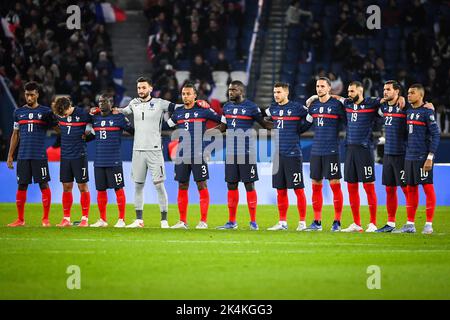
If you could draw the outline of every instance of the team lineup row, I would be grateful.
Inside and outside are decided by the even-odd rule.
[[[268,230],[287,230],[286,214],[289,206],[287,189],[295,189],[299,217],[298,231],[322,231],[322,180],[328,178],[332,190],[335,215],[331,231],[362,232],[358,184],[362,182],[368,200],[371,221],[365,232],[416,232],[414,223],[418,205],[418,185],[422,185],[427,198],[426,223],[422,232],[428,234],[433,232],[432,224],[436,202],[433,184],[433,162],[440,136],[432,105],[424,103],[424,89],[419,83],[408,88],[407,101],[400,94],[401,88],[397,81],[386,81],[383,98],[364,98],[363,86],[357,81],[349,83],[348,98],[330,96],[330,79],[320,77],[316,83],[317,94],[309,99],[304,106],[289,99],[289,84],[276,83],[273,90],[275,103],[265,109],[265,117],[254,103],[245,98],[245,87],[241,81],[231,81],[228,90],[229,102],[223,106],[223,115],[219,115],[204,101],[197,100],[196,86],[186,83],[181,90],[183,104],[179,105],[151,96],[152,88],[150,80],[142,77],[137,80],[138,98],[133,99],[126,108],[113,108],[112,97],[106,94],[100,96],[97,109],[92,109],[89,114],[73,106],[69,98],[62,97],[55,100],[50,108],[38,104],[39,88],[33,81],[24,85],[26,105],[14,111],[14,124],[7,164],[13,170],[13,157],[18,145],[17,168],[18,189],[16,196],[18,219],[8,226],[15,227],[25,225],[24,210],[28,185],[33,181],[39,184],[42,193],[43,213],[42,226],[49,226],[48,216],[51,202],[51,192],[48,185],[50,179],[44,141],[46,130],[53,128],[61,133],[61,161],[60,180],[63,185],[63,206],[64,216],[58,227],[70,226],[73,181],[77,183],[81,196],[82,219],[79,226],[88,226],[90,195],[87,185],[88,179],[86,142],[96,139],[95,181],[100,219],[90,227],[106,227],[107,189],[115,189],[120,218],[114,227],[143,228],[143,190],[149,170],[157,193],[161,214],[161,228],[169,228],[167,220],[168,202],[164,182],[166,178],[161,146],[161,129],[165,126],[176,128],[192,137],[189,141],[179,137],[179,145],[189,145],[188,153],[176,156],[190,161],[175,161],[175,179],[179,185],[178,198],[179,222],[170,228],[187,228],[188,189],[191,172],[199,190],[201,219],[196,228],[206,230],[209,204],[208,177],[208,163],[203,160],[204,134],[234,130],[250,131],[256,122],[266,129],[277,130],[277,164],[273,169],[272,183],[277,195],[279,222]],[[238,183],[242,181],[246,190],[251,230],[259,230],[256,220],[257,198],[254,182],[258,180],[257,165],[252,156],[255,147],[247,140],[226,149],[225,178],[228,190],[229,220],[218,229],[237,229],[236,216],[239,199]],[[380,119],[384,122],[386,140],[382,180],[386,188],[388,221],[384,227],[377,229],[377,198],[374,185],[375,178],[372,133],[374,122]],[[126,226],[124,220],[126,203],[120,147],[123,130],[134,135],[132,162],[132,176],[135,186],[135,199],[136,221]],[[312,204],[314,219],[310,226],[306,225],[306,199],[304,191],[300,135],[311,128],[315,131],[311,154]],[[339,155],[339,130],[344,127],[346,132],[345,145],[344,179],[347,183],[350,204],[354,221],[348,228],[340,229],[343,201]],[[396,230],[397,192],[399,185],[407,198],[407,223]],[[206,123],[209,119],[218,123],[215,128],[207,130]],[[134,117],[133,128],[129,123],[125,115]],[[196,146],[199,133],[201,148]]]

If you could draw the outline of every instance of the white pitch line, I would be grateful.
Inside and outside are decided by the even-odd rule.
[[[203,250],[199,251],[189,251],[189,254],[209,254],[207,255],[216,254],[256,254],[265,253],[288,254],[316,254],[317,251],[310,249],[300,249],[298,250],[278,250],[274,251],[258,250],[228,250],[206,251]],[[431,250],[421,249],[417,250],[411,249],[412,250],[404,249],[380,249],[378,250],[363,250],[365,251],[346,250],[345,253],[350,254],[365,254],[396,253],[449,253],[450,250],[444,250],[440,249],[436,250]],[[43,250],[38,252],[40,254],[58,254],[81,255],[108,254],[108,255],[115,254],[120,254],[124,251],[116,251],[118,250],[110,251],[105,250],[97,251],[74,251],[64,250],[66,251],[58,250]],[[151,251],[151,254],[186,254],[186,250],[178,250],[176,251]],[[35,250],[24,251],[12,251],[0,252],[2,254],[9,254],[13,255],[20,254],[28,254],[31,252],[36,252]],[[324,253],[336,254],[336,252],[325,252]]]
[[[393,243],[393,244],[356,243],[326,242],[305,242],[301,241],[297,242],[287,241],[257,241],[215,240],[165,240],[143,239],[107,239],[85,238],[64,238],[57,241],[87,242],[127,242],[125,243],[132,242],[134,243],[139,242],[143,243],[188,244],[236,244],[251,245],[255,244],[272,245],[303,246],[315,247],[332,246],[335,248],[341,246],[376,247],[397,247],[402,245]],[[0,240],[11,241],[53,241],[42,238],[27,238],[19,237],[15,238],[11,237],[1,237]],[[394,250],[407,250],[409,253],[408,249],[387,249],[387,251]],[[450,252],[450,248],[448,249],[441,249],[445,252]],[[435,247],[442,247],[439,245],[435,245]],[[367,249],[362,252],[369,252]],[[428,247],[433,247],[433,245],[429,245]],[[420,251],[421,249],[411,251]],[[436,250],[428,250],[431,251],[438,251]],[[379,251],[382,249],[376,249]]]

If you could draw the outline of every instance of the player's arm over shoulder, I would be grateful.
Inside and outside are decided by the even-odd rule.
[[[139,102],[138,101],[135,97],[135,99],[132,99],[126,107],[122,108],[116,108],[116,110],[125,115],[129,115],[133,113],[134,111],[134,105]]]

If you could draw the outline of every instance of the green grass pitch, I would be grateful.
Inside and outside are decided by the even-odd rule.
[[[248,212],[246,206],[239,206],[238,217],[239,230],[223,231],[213,229],[227,220],[227,209],[225,205],[210,206],[209,230],[194,230],[199,218],[199,205],[190,205],[188,215],[189,230],[163,230],[159,228],[159,211],[156,205],[145,206],[145,229],[136,229],[50,228],[40,228],[41,204],[26,204],[26,228],[6,228],[6,224],[16,219],[15,204],[0,204],[0,299],[450,299],[450,230],[449,207],[437,207],[434,224],[435,234],[426,236],[420,233],[424,222],[424,207],[419,208],[416,234],[337,234],[329,232],[333,217],[333,207],[324,207],[324,231],[319,233],[304,233],[295,231],[298,219],[296,208],[291,206],[288,213],[289,231],[278,232],[264,230],[278,221],[277,206],[259,206],[257,216],[261,231],[250,231],[248,227]],[[71,265],[79,266],[81,271],[81,289],[69,290],[66,284],[69,275],[66,269]],[[366,282],[371,275],[366,269],[372,265],[380,266],[381,288],[369,290]],[[52,205],[51,221],[54,226],[62,217],[61,205]],[[113,205],[108,205],[108,215],[110,226],[116,222],[118,209]],[[169,223],[174,225],[178,216],[176,206],[170,206]],[[350,207],[344,207],[343,227],[351,223]],[[379,206],[379,227],[386,221],[385,207]],[[132,205],[127,205],[127,224],[133,220],[134,212]],[[399,207],[398,224],[405,223],[405,208]],[[92,206],[90,222],[95,222],[99,216],[96,206]],[[80,207],[74,204],[72,221],[80,218]],[[368,208],[362,207],[363,225],[368,223]],[[312,221],[312,209],[308,207],[307,223]]]

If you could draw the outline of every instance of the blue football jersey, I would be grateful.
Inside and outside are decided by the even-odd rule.
[[[378,110],[379,115],[383,117],[384,121],[383,120],[385,131],[385,140],[384,153],[388,155],[404,155],[406,151],[406,141],[407,137],[406,124],[406,109],[411,107],[407,105],[403,110],[397,105],[391,106],[386,103],[381,104],[379,111]]]
[[[175,127],[184,131],[186,131],[186,134],[180,133],[179,142],[183,147],[183,148],[179,155],[185,157],[184,151],[190,148],[190,158],[203,156],[203,151],[205,144],[203,137],[206,130],[206,124],[207,120],[211,120],[220,123],[221,118],[212,108],[203,108],[195,104],[193,108],[187,109],[183,106],[175,109],[171,117],[166,123],[171,127]],[[189,139],[190,143],[185,140],[185,139]]]
[[[249,154],[251,149],[254,150],[256,146],[256,141],[251,130],[256,120],[257,121],[262,121],[262,115],[258,106],[250,100],[246,99],[240,103],[227,102],[223,107],[222,123],[226,124],[227,128],[226,149],[228,155],[245,154]],[[242,143],[238,137],[244,137],[244,143]]]
[[[359,145],[365,147],[371,147],[373,144],[373,139],[372,130],[378,115],[378,110],[381,98],[366,98],[359,104],[357,104],[346,98],[343,102],[346,112],[347,118],[346,141],[346,145]]]
[[[51,128],[57,125],[56,120],[50,108],[45,106],[39,105],[38,107],[34,108],[25,105],[14,110],[14,129],[19,131],[20,140],[19,141],[19,146],[18,159],[24,160],[39,159],[47,159],[45,144],[46,131]]]
[[[132,129],[129,122],[123,114],[110,114],[106,116],[99,114],[92,116],[92,127],[95,132],[96,152],[94,166],[99,167],[113,167],[122,165],[121,146],[122,135],[123,131],[132,131]]]
[[[428,153],[436,153],[440,139],[440,131],[435,118],[434,111],[422,106],[418,108],[408,108],[406,114],[408,135],[406,153],[405,159],[410,160],[423,160],[427,158]]]
[[[332,97],[323,103],[318,100],[316,100],[310,105],[307,120],[313,125],[314,135],[311,153],[313,155],[317,155],[321,156],[326,155],[330,155],[339,153],[339,132],[341,128],[346,121],[346,117],[344,107],[340,101]]]
[[[86,112],[81,108],[76,107],[71,115],[64,117],[57,117],[61,131],[61,159],[77,159],[83,157],[87,155],[87,149],[85,139],[84,141],[83,136],[86,130],[86,125],[92,121],[92,117]]]
[[[273,121],[273,130],[278,130],[278,141],[276,141],[279,154],[288,157],[302,157],[300,141],[300,135],[302,131],[306,131],[311,126],[306,124],[306,117],[308,113],[308,109],[304,106],[297,102],[290,101],[284,105],[280,105],[277,103],[272,104],[270,107],[266,109],[266,113]]]

